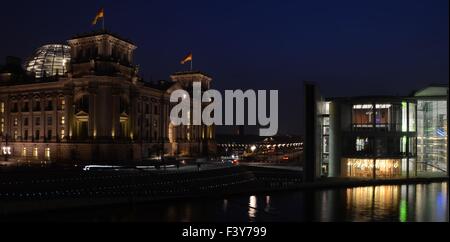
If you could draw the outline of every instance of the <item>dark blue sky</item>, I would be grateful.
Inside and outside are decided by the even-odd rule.
[[[222,1],[111,1],[80,0],[76,1],[31,1],[15,0],[1,3],[0,21],[2,28],[0,43],[0,56],[12,55],[24,58],[31,54],[34,49],[45,43],[63,42],[75,34],[92,30],[90,23],[100,7],[104,7],[106,12],[106,25],[108,29],[134,41],[138,46],[135,62],[141,66],[141,74],[148,80],[168,79],[169,74],[185,69],[178,63],[184,55],[192,49],[194,55],[194,68],[208,73],[215,79],[214,87],[218,89],[277,89],[280,93],[280,133],[301,134],[302,80],[316,80],[325,95],[332,96],[383,94],[405,95],[430,83],[448,83],[449,73],[449,0],[441,0],[311,1],[236,1],[232,0]]]

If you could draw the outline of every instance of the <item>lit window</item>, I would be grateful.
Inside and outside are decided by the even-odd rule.
[[[18,138],[18,132],[16,129],[14,132],[14,139],[17,140]]]
[[[25,157],[27,156],[27,149],[25,146],[22,151],[22,156]]]
[[[415,132],[416,130],[416,104],[414,103],[409,103],[409,131],[411,132]]]
[[[376,109],[387,109],[391,108],[392,105],[390,104],[376,104]]]
[[[18,118],[14,118],[14,126],[18,126]]]
[[[330,102],[325,102],[323,106],[323,113],[321,114],[330,114]]]
[[[401,160],[395,159],[377,159],[374,164],[374,159],[346,159],[347,167],[347,176],[352,177],[373,177],[375,171],[376,173],[376,177],[393,177],[400,176],[402,168],[401,167]]]
[[[0,112],[2,115],[5,111],[5,108],[4,110],[5,106],[4,102],[1,102],[0,105]]]
[[[359,136],[356,140],[356,151],[365,151],[368,147],[369,142],[368,138],[359,138]]]
[[[65,130],[63,129],[61,129],[61,139],[64,139],[65,135]]]
[[[50,160],[50,148],[45,148],[45,158],[46,160]]]
[[[7,147],[3,146],[1,152],[1,154],[6,155],[10,155],[12,154],[11,149],[11,147]]]
[[[38,156],[38,148],[35,147],[33,150],[33,155],[36,159]]]
[[[373,105],[369,104],[359,104],[357,105],[353,105],[352,118],[353,127],[358,128],[366,128],[373,127]]]
[[[400,149],[401,153],[406,153],[407,151],[407,136],[403,136],[402,138],[401,136],[400,143]]]
[[[61,118],[61,125],[64,125],[65,123],[65,118],[63,115]]]

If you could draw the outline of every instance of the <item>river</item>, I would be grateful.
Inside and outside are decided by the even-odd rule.
[[[408,185],[377,186],[326,190],[277,192],[267,194],[241,195],[224,198],[206,198],[186,199],[130,205],[110,206],[98,208],[51,212],[46,214],[22,215],[11,220],[43,221],[81,221],[140,222],[306,222],[310,221],[329,222],[339,221],[376,222],[449,222],[448,182],[440,183]]]

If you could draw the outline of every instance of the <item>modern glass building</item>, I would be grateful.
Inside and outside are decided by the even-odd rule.
[[[32,57],[29,58],[24,67],[28,72],[33,73],[36,79],[40,79],[45,77],[49,77],[59,75],[64,75],[68,70],[67,66],[71,60],[70,50],[71,52],[70,46],[59,44],[51,44],[49,45],[45,45],[41,47],[36,50]]]
[[[448,125],[448,86],[431,86],[406,97],[375,96],[367,97],[321,98],[316,87],[310,87],[308,91],[314,93],[315,97],[306,101],[307,109],[314,110],[306,113],[305,118],[315,121],[306,122],[307,128],[305,149],[307,160],[306,171],[311,179],[319,177],[353,177],[378,179],[389,178],[431,176],[448,176],[448,141],[447,137]]]

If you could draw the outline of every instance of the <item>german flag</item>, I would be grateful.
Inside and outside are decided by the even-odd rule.
[[[186,64],[188,62],[192,62],[193,58],[193,57],[192,53],[189,53],[181,62],[181,64]]]
[[[92,25],[96,25],[99,19],[105,18],[104,17],[104,10],[102,7],[98,12],[95,18],[92,23]]]

